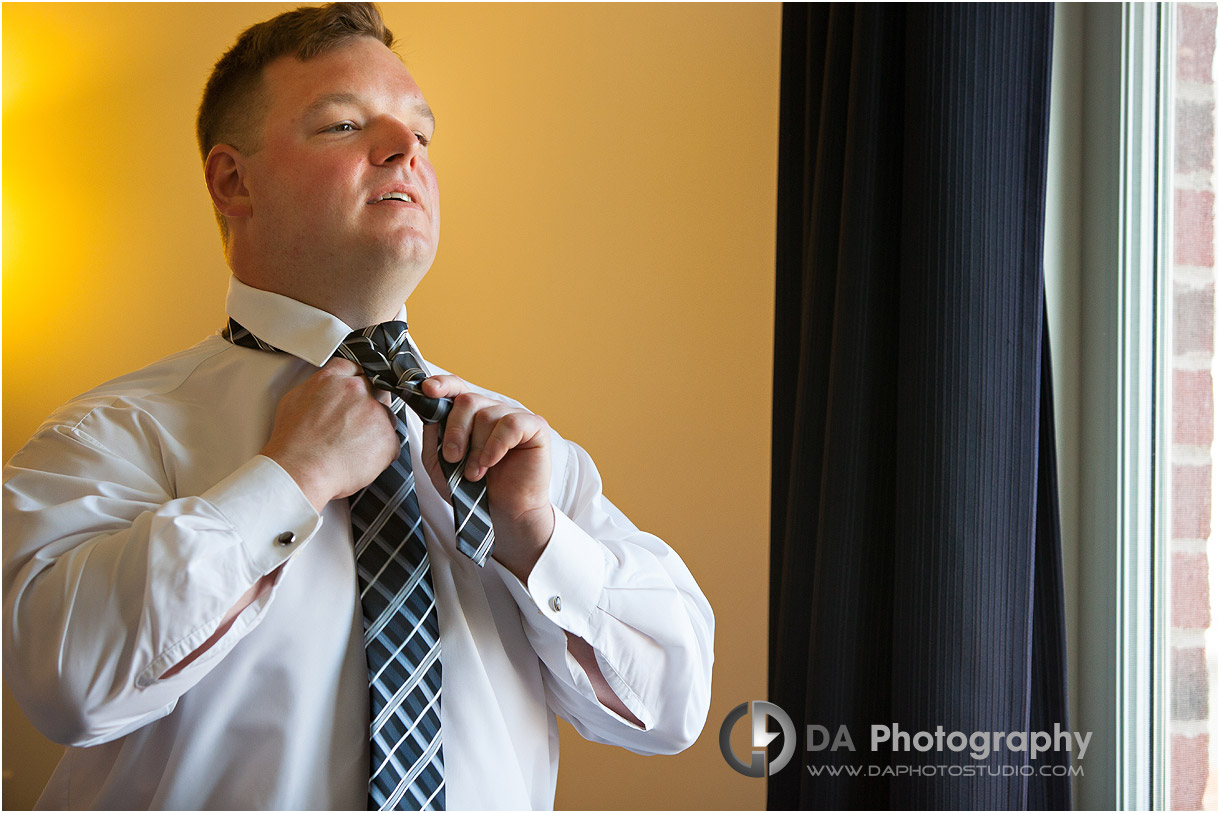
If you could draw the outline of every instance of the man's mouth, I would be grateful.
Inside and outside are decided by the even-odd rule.
[[[378,201],[394,200],[411,203],[419,203],[415,201],[410,194],[403,192],[391,192],[379,197]]]

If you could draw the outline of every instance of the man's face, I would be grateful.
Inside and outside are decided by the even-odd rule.
[[[323,299],[348,285],[384,286],[401,301],[421,279],[435,257],[439,235],[439,190],[426,148],[436,126],[421,91],[397,56],[371,37],[358,37],[306,62],[285,56],[265,67],[263,89],[267,105],[259,149],[247,158],[246,185],[250,194],[251,214],[247,227],[254,259],[286,276],[284,294],[295,295],[294,284],[304,287],[303,299]]]

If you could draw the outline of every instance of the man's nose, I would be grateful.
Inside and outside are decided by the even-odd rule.
[[[375,143],[372,159],[375,164],[389,164],[397,162],[403,162],[413,167],[422,149],[420,142],[414,131],[404,123],[396,119],[387,118],[378,123],[379,135]]]

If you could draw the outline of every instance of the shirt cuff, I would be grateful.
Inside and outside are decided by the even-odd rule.
[[[605,585],[608,553],[604,547],[578,526],[556,507],[554,531],[547,545],[538,559],[525,584],[505,568],[497,567],[528,623],[533,623],[540,616],[579,637],[588,640],[595,632],[595,613]]]
[[[200,497],[214,505],[231,524],[240,537],[249,561],[261,576],[271,572],[294,554],[321,527],[322,519],[301,491],[295,480],[273,460],[258,454]]]

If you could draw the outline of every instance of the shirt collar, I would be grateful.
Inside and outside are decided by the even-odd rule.
[[[226,302],[227,314],[261,340],[316,366],[322,366],[332,357],[339,346],[353,330],[336,316],[283,295],[254,288],[243,283],[235,277],[231,277]],[[403,305],[396,319],[406,322],[406,310]]]

